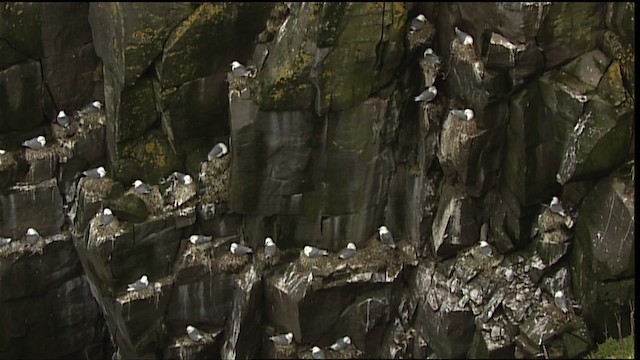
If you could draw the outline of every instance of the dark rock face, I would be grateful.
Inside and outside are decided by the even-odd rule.
[[[315,345],[330,358],[575,358],[584,356],[605,333],[630,332],[630,303],[635,302],[634,181],[635,20],[633,3],[6,3],[0,7],[0,254],[0,354],[13,358],[310,358]],[[379,239],[378,227],[388,226],[397,246],[392,249]],[[22,141],[43,135],[48,143],[41,149],[24,149]],[[414,97],[433,84],[438,93],[430,102],[414,102]],[[220,141],[230,149],[222,158],[207,159],[208,151]],[[301,251],[307,245],[329,250],[329,255],[311,259]],[[295,336],[290,345],[273,344],[268,337],[289,332]],[[103,165],[108,175],[98,179],[82,176],[82,171]],[[341,260],[336,253],[350,243],[356,244],[356,256]],[[340,352],[329,348],[341,336],[350,336],[352,344]],[[277,246],[276,255],[266,258],[263,241],[270,236]],[[427,18],[422,28],[410,32],[411,19],[422,13]],[[247,68],[249,76],[239,76],[229,70],[233,60]],[[232,242],[253,248],[251,254],[231,254]],[[33,226],[42,238],[29,246],[25,232]],[[151,185],[149,193],[137,193],[132,186],[136,179]],[[54,122],[60,109],[70,117],[68,128]],[[459,41],[454,27],[474,37],[471,45]],[[89,113],[77,110],[98,99],[101,108]],[[102,226],[101,215],[108,206],[115,218]],[[203,339],[191,340],[186,327],[196,326]],[[470,108],[475,116],[463,121],[455,112]],[[210,241],[193,245],[191,235],[212,236]],[[424,57],[425,48],[431,48],[440,62]],[[549,205],[553,196],[562,201],[562,211]],[[561,290],[567,307],[553,297]]]

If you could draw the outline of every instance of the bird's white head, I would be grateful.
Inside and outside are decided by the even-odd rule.
[[[38,235],[38,232],[33,228],[28,228],[27,231],[27,235]]]
[[[274,241],[270,237],[266,237],[264,242],[265,246],[270,246],[275,245]]]
[[[432,85],[432,87],[431,85],[428,89],[429,92],[434,94],[435,96],[437,93],[437,89],[436,87]]]
[[[221,143],[217,144],[221,147],[222,153],[220,154],[224,155],[228,153],[228,148],[224,143]]]
[[[4,155],[6,152],[4,149],[0,149],[0,155]]]
[[[554,206],[559,204],[559,200],[558,197],[554,196],[553,195],[552,202],[551,200],[550,206]]]
[[[38,136],[36,140],[43,146],[46,144],[46,140],[44,136]]]
[[[137,180],[133,182],[133,186],[136,187],[138,187],[142,185],[143,184],[141,180]]]
[[[189,239],[190,242],[194,244],[195,244],[198,239],[198,235],[191,235]]]
[[[186,327],[187,333],[189,333],[190,334],[194,332],[195,329],[196,328],[191,325],[189,325]]]
[[[347,244],[347,248],[354,250],[356,250],[356,245],[353,243],[351,242]]]
[[[97,107],[95,108],[101,109],[103,105],[102,104],[101,102],[96,100],[97,101],[92,102],[92,106]]]
[[[148,279],[147,275],[143,275],[140,280],[143,283],[148,284]]]
[[[315,354],[320,352],[321,350],[318,346],[314,346],[312,349],[312,353],[314,353]]]
[[[481,242],[480,240],[480,245],[481,247],[485,247],[490,246],[488,242],[483,240]]]
[[[433,50],[432,48],[428,48],[424,51],[423,55],[426,57],[427,55],[431,55],[433,54]]]
[[[234,251],[238,248],[238,244],[234,242],[234,244],[233,242],[230,246],[230,251],[232,252],[236,252]]]
[[[464,40],[463,44],[466,45],[473,45],[474,40],[472,39],[474,38],[469,35],[467,35]]]
[[[473,110],[468,108],[464,110],[464,114],[465,114],[467,120],[471,120],[473,119],[475,115]]]
[[[234,69],[238,67],[243,66],[237,61],[233,61],[231,64],[232,69]]]
[[[351,338],[349,336],[345,336],[344,338],[343,336],[343,342],[347,344],[351,344]]]
[[[100,166],[101,167],[97,168],[97,171],[100,177],[101,178],[105,176],[106,176],[106,171],[104,167]]]
[[[314,249],[310,246],[306,246],[303,248],[303,252],[306,256],[310,256],[310,255],[313,250]]]
[[[67,116],[65,112],[63,110],[59,111],[59,112],[57,116],[58,118],[62,117],[66,117]]]
[[[385,226],[383,225],[378,228],[380,234],[384,234],[389,232],[388,228]]]
[[[112,213],[111,209],[107,208],[104,208],[103,213],[104,215],[109,216],[107,215],[112,215]]]
[[[292,332],[288,332],[285,336],[285,337],[287,340],[287,341],[291,342],[293,339],[293,334]]]
[[[187,185],[191,184],[193,181],[192,177],[190,175],[186,175],[184,178],[184,184]]]
[[[420,14],[415,18],[423,22],[427,21],[426,20],[425,16],[422,14]]]
[[[557,299],[565,297],[564,296],[564,294],[562,290],[559,290],[555,292],[554,297],[555,298]]]

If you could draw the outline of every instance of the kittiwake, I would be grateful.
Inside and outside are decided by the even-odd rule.
[[[114,218],[111,209],[107,208],[104,208],[100,218],[100,224],[101,226],[105,226],[109,225]]]
[[[82,172],[83,175],[89,178],[95,179],[99,179],[105,177],[107,173],[103,166],[99,166],[101,167],[86,170]]]
[[[411,20],[410,25],[410,32],[418,31],[419,30],[423,28],[427,20],[423,14],[420,14]]]
[[[433,86],[430,86],[426,89],[420,94],[418,96],[414,97],[414,101],[417,102],[429,102],[433,100],[436,96],[437,95],[437,91],[436,87],[432,85]]]
[[[69,118],[63,110],[61,110],[58,114],[56,120],[58,124],[66,128],[67,127],[69,126]]]
[[[218,143],[211,149],[212,150],[208,153],[207,158],[209,162],[215,158],[220,158],[227,154],[228,152],[228,147],[223,143]]]
[[[6,152],[6,150],[2,149],[0,149],[0,155],[4,155]]]
[[[351,243],[348,243],[346,247],[340,251],[338,257],[341,259],[348,259],[352,257],[356,254],[356,247],[354,243],[350,242]]]
[[[251,71],[247,69],[244,65],[241,64],[237,61],[233,61],[231,64],[232,73],[237,76],[245,77],[249,77],[251,75]]]
[[[351,343],[351,339],[348,335],[338,339],[335,343],[331,345],[331,349],[336,351],[340,351],[346,349]]]
[[[326,359],[324,352],[319,348],[319,347],[315,346],[311,349],[313,359]]]
[[[183,185],[188,185],[192,183],[193,181],[192,177],[190,175],[178,172],[173,172],[172,175],[173,179],[174,178]]]
[[[305,246],[303,250],[304,255],[310,258],[314,258],[328,255],[328,251],[326,250],[310,246]]]
[[[466,108],[468,109],[461,110],[463,109],[450,109],[451,115],[453,115],[456,119],[465,121],[463,120],[469,121],[473,119],[475,115],[472,109]]]
[[[424,50],[423,56],[427,62],[427,63],[435,65],[441,64],[441,60],[439,56],[435,54],[432,48],[428,48]]]
[[[379,233],[379,237],[382,242],[388,246],[392,248],[396,247],[393,237],[391,233],[386,226],[383,225],[378,228]]]
[[[95,113],[99,112],[102,109],[103,105],[100,101],[95,100],[91,103],[85,106],[80,110],[77,112],[81,114]]]
[[[135,192],[139,194],[146,194],[150,192],[152,187],[145,183],[140,180],[136,180],[133,182],[134,190]]]
[[[187,334],[191,341],[197,342],[200,341],[204,339],[204,337],[198,329],[191,325],[188,325],[186,328]]]
[[[34,245],[40,238],[40,234],[33,228],[28,228],[26,234],[26,241],[28,245]]]
[[[212,236],[202,235],[191,235],[189,239],[189,242],[193,244],[199,244],[211,241],[212,240]]]
[[[265,258],[270,258],[274,256],[275,256],[277,248],[272,238],[266,236],[264,244],[265,248]]]
[[[235,242],[231,244],[230,248],[230,252],[235,255],[243,255],[253,253],[253,251],[250,247],[236,243]]]
[[[147,275],[142,275],[141,278],[133,283],[128,284],[127,291],[129,292],[141,290],[146,289],[149,284],[149,283]]]
[[[480,252],[486,256],[491,256],[493,251],[491,245],[486,241],[482,240],[481,242],[480,240]]]
[[[554,297],[554,301],[556,305],[562,312],[566,314],[568,312],[567,301],[565,296],[562,290],[559,290],[555,292]]]
[[[289,332],[285,334],[275,335],[268,338],[274,343],[278,345],[289,345],[292,343],[293,337],[293,332]]]
[[[11,238],[0,237],[0,247],[10,244],[12,240]]]
[[[459,42],[464,45],[473,45],[473,39],[469,34],[464,32],[461,30],[456,26],[454,29],[456,35]]]
[[[558,197],[554,196],[549,206],[549,209],[554,213],[555,213],[565,217],[566,213],[562,203],[559,199]]]
[[[46,144],[46,140],[44,136],[37,136],[37,137],[30,139],[23,141],[21,145],[31,149],[40,149],[44,148]]]

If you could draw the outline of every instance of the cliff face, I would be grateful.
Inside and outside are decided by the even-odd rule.
[[[635,301],[634,182],[635,24],[633,3],[159,3],[5,3],[0,10],[0,150],[0,237],[13,239],[0,247],[0,348],[3,358],[67,357],[115,358],[311,358],[311,347],[320,346],[330,358],[493,357],[580,357],[620,324],[628,334],[630,303]],[[378,239],[378,226],[389,227],[398,247],[390,248]],[[229,64],[236,59],[252,69],[249,78],[231,74]],[[229,155],[208,160],[207,154],[218,141],[229,146]],[[41,149],[25,149],[22,141],[44,134],[48,143]],[[330,251],[327,257],[309,258],[301,253],[306,244]],[[433,83],[438,93],[431,102],[414,102],[414,98]],[[268,336],[293,332],[292,345],[273,345]],[[81,175],[83,171],[103,165],[109,174],[99,180]],[[356,256],[343,261],[336,254],[350,242],[357,246]],[[233,242],[252,247],[252,255],[234,255],[228,250]],[[75,112],[97,98],[105,105],[97,113]],[[271,237],[279,247],[275,256],[265,257],[264,238]],[[149,287],[128,293],[127,286],[147,274]],[[42,237],[35,245],[26,244],[26,229],[35,227]],[[137,193],[131,184],[136,178],[152,185],[150,193]],[[328,347],[345,334],[353,343],[337,352]],[[186,325],[196,326],[204,335],[201,341],[188,340]],[[461,121],[451,109],[473,109],[473,119]],[[422,12],[427,20],[419,30],[409,30],[412,19]],[[54,122],[60,109],[71,116],[69,128]],[[194,245],[187,240],[194,234],[211,235],[211,241]],[[116,220],[101,226],[102,209],[111,208]],[[555,195],[566,209],[560,215],[548,206]],[[469,46],[458,40],[456,26],[475,40]],[[569,306],[563,311],[553,296],[562,290]],[[190,174],[194,182],[180,183],[174,171]],[[422,53],[430,47],[441,59],[434,63]]]

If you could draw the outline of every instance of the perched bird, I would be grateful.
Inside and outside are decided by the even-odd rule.
[[[451,114],[452,115],[459,120],[464,120],[469,121],[473,119],[475,115],[472,109],[467,108],[463,110],[459,109],[452,109],[450,110]]]
[[[328,255],[328,251],[323,249],[316,248],[311,246],[305,246],[303,250],[303,252],[306,256],[310,258],[314,258],[322,256],[326,256]]]
[[[0,247],[10,244],[12,240],[11,238],[0,237]]]
[[[555,292],[554,297],[554,301],[556,305],[562,312],[566,314],[568,312],[567,301],[565,296],[562,290],[559,290]]]
[[[37,137],[30,139],[23,141],[21,145],[31,149],[42,149],[46,144],[46,140],[44,136],[37,136]]]
[[[236,243],[235,242],[231,244],[230,248],[230,252],[235,255],[243,255],[253,253],[253,251],[250,247]]]
[[[428,48],[424,50],[423,56],[429,64],[437,65],[441,63],[441,60],[439,56],[435,54],[432,48]]]
[[[80,110],[77,112],[80,114],[96,113],[100,111],[103,106],[101,102],[96,100],[89,104],[85,106]]]
[[[410,25],[410,32],[413,32],[419,30],[423,28],[427,20],[423,14],[420,14],[411,20]]]
[[[40,234],[33,228],[28,228],[26,234],[26,241],[28,245],[34,245],[40,238]]]
[[[313,359],[326,359],[324,352],[318,347],[316,346],[315,345],[312,349],[312,355]]]
[[[289,345],[292,343],[293,337],[293,332],[289,332],[285,334],[275,335],[268,338],[275,344],[280,345]]]
[[[2,149],[0,149],[0,155],[4,155],[6,152],[6,150]]]
[[[332,350],[339,351],[343,350],[348,347],[351,343],[351,339],[349,336],[345,336],[341,338],[340,338],[333,344],[330,347]]]
[[[558,214],[562,216],[566,216],[566,213],[562,203],[559,199],[558,197],[554,196],[549,206],[549,209],[554,213]]]
[[[461,30],[456,26],[454,28],[458,41],[464,45],[472,45],[474,40],[473,39],[470,35],[466,33]]]
[[[436,96],[437,95],[437,91],[436,87],[432,85],[433,86],[430,86],[426,89],[420,94],[418,96],[414,97],[414,101],[417,102],[429,102],[433,100]]]
[[[480,242],[480,252],[486,256],[491,256],[492,254],[492,249],[491,245],[487,242],[483,240],[481,241]]]
[[[128,292],[142,290],[146,288],[150,284],[146,275],[142,275],[141,278],[133,283],[128,284],[127,290]]]
[[[354,243],[351,242],[347,244],[346,248],[342,249],[339,253],[338,257],[341,259],[348,259],[354,256],[355,256],[356,251],[356,247]]]
[[[172,175],[175,179],[183,185],[188,185],[192,183],[193,181],[192,177],[190,175],[181,173],[179,172],[173,172]]]
[[[83,175],[89,178],[95,179],[99,179],[105,177],[107,173],[104,167],[100,166],[100,167],[87,170],[83,171],[82,174]]]
[[[270,258],[273,256],[275,256],[277,248],[275,242],[270,237],[266,237],[265,240],[264,244],[265,248],[265,256],[266,258]]]
[[[209,162],[215,158],[220,158],[227,154],[228,152],[228,147],[223,143],[218,143],[211,149],[212,150],[208,153],[207,158]]]
[[[393,237],[391,233],[386,226],[383,225],[378,228],[379,233],[379,237],[382,242],[388,246],[392,248],[396,248],[396,244],[394,242]]]
[[[137,180],[133,182],[134,190],[136,193],[141,194],[146,194],[150,192],[152,187],[145,183],[140,180]]]
[[[200,235],[191,235],[189,239],[189,243],[190,242],[193,244],[199,244],[207,242],[212,240],[212,236]]]
[[[114,217],[111,210],[108,208],[104,208],[100,220],[100,224],[101,226],[105,226],[111,223],[111,222],[114,218]]]
[[[69,126],[70,122],[69,118],[68,117],[65,112],[61,110],[58,114],[56,120],[58,124],[66,128],[67,127]]]
[[[249,77],[251,73],[245,66],[241,64],[237,61],[233,61],[231,64],[231,69],[233,74],[237,76],[245,77]]]
[[[204,339],[204,337],[198,329],[191,325],[188,325],[186,328],[187,334],[191,341],[197,342],[200,341]]]

